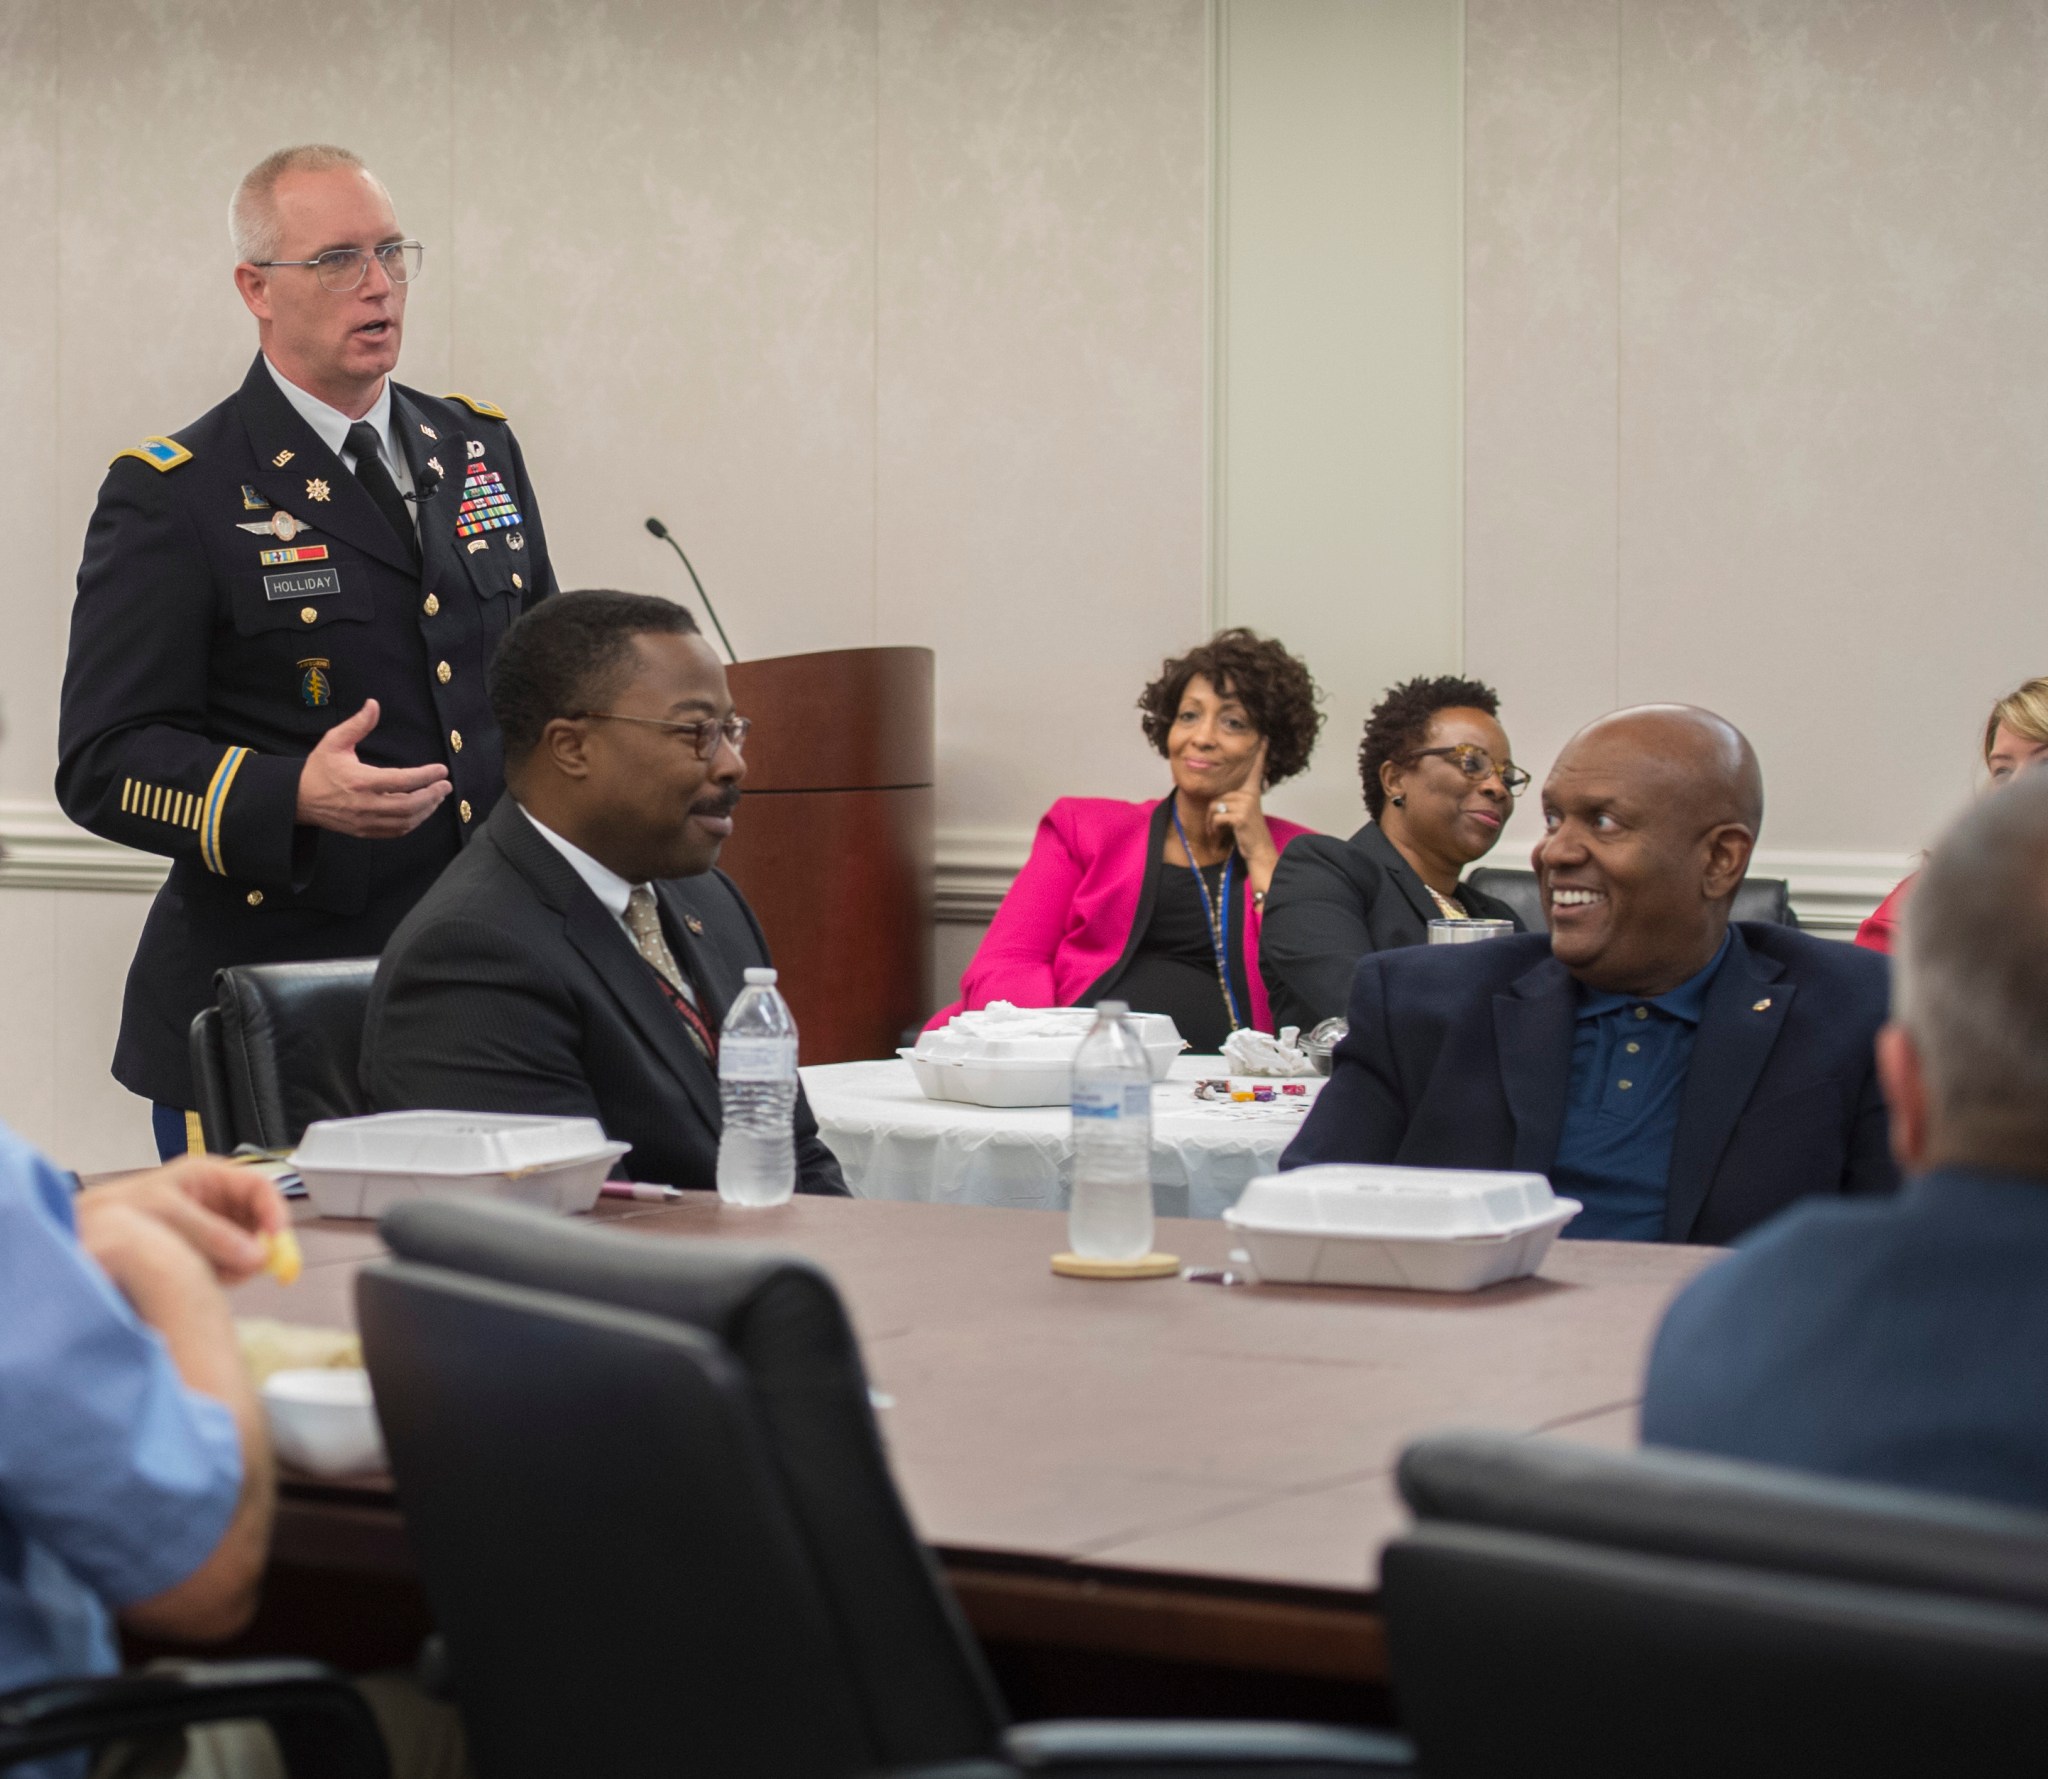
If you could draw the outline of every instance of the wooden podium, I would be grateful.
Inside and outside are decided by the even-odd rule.
[[[739,884],[763,927],[798,1028],[804,1064],[887,1057],[929,1015],[933,954],[934,802],[933,653],[923,648],[865,648],[739,662],[727,669],[736,710],[753,720],[742,803],[718,864]]]

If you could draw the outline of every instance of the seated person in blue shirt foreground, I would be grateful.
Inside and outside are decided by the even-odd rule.
[[[1910,1184],[1889,1203],[1802,1205],[1697,1277],[1671,1308],[1652,1353],[1641,1416],[1647,1441],[1861,1479],[1947,1491],[2048,1509],[2048,1022],[2048,774],[2031,774],[1971,811],[1936,849],[1903,913],[1903,946],[1895,952],[1894,1018],[1877,1045],[1895,1152]]]
[[[261,1407],[243,1363],[224,1290],[265,1266],[268,1238],[287,1227],[287,1212],[269,1180],[244,1167],[200,1156],[74,1193],[75,1181],[0,1126],[0,1692],[117,1671],[116,1627],[179,1644],[231,1638],[250,1620],[267,1557],[274,1505],[274,1466]],[[364,1685],[405,1775],[463,1771],[456,1714],[392,1676]],[[153,1775],[203,1772],[215,1779],[255,1779],[280,1772],[267,1733],[239,1723],[190,1732],[193,1767],[149,1765]],[[24,1779],[83,1779],[83,1759],[63,1756],[15,1770]]]
[[[1762,820],[1762,777],[1748,741],[1724,719],[1688,706],[1645,706],[1604,717],[1566,743],[1542,791],[1545,835],[1532,854],[1550,935],[1512,935],[1482,945],[1395,950],[1361,960],[1331,1078],[1281,1163],[1364,1162],[1539,1172],[1585,1208],[1563,1233],[1578,1237],[1725,1244],[1806,1195],[1891,1194],[1897,1187],[1872,1049],[1885,1011],[1888,971],[1876,955],[1770,924],[1728,920]]]

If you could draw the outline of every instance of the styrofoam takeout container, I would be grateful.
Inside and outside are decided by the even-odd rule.
[[[1582,1208],[1577,1201],[1557,1197],[1541,1174],[1324,1163],[1254,1179],[1222,1218],[1242,1235],[1260,1279],[1276,1283],[1314,1283],[1441,1291],[1469,1291],[1536,1272],[1559,1231]]]
[[[299,1468],[323,1476],[348,1476],[389,1468],[366,1370],[358,1368],[289,1369],[272,1374],[262,1386],[261,1394],[274,1446],[281,1457]]]
[[[989,1008],[957,1015],[946,1027],[921,1034],[914,1048],[900,1050],[927,1098],[1002,1108],[1061,1106],[1069,1103],[1072,1059],[1095,1019],[1093,1009],[1021,1009],[995,1002]],[[1128,1016],[1144,1048],[1154,1081],[1165,1080],[1174,1059],[1187,1047],[1169,1015],[1135,1014]]]
[[[322,1216],[375,1218],[396,1201],[423,1195],[474,1195],[504,1198],[566,1213],[590,1208],[613,1164],[631,1145],[609,1140],[595,1119],[425,1110],[318,1121],[308,1126],[291,1160]]]

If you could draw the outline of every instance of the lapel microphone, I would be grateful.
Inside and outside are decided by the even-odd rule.
[[[657,538],[669,544],[686,568],[730,662],[736,664],[737,656],[726,636],[717,614],[693,566],[679,544],[659,518],[650,516],[645,522],[646,530]]]
[[[430,464],[422,467],[416,479],[415,492],[402,496],[407,500],[416,504],[432,497],[439,487],[442,477]]]

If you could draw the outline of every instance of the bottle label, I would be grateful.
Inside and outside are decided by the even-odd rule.
[[[718,1075],[722,1081],[786,1081],[795,1079],[797,1074],[797,1047],[794,1038],[724,1036],[719,1045]]]
[[[1075,1085],[1071,1097],[1071,1109],[1075,1117],[1102,1120],[1145,1117],[1151,1109],[1151,1088],[1149,1083],[1100,1082]]]

